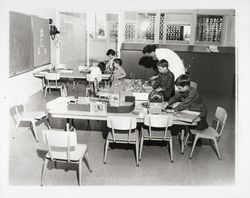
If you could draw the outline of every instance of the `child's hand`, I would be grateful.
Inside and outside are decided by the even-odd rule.
[[[162,88],[159,88],[155,89],[157,92],[159,92],[163,90]]]

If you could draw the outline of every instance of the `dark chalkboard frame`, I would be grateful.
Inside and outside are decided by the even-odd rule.
[[[15,12],[10,12],[9,15],[9,69],[9,74],[11,77],[31,70],[33,69],[33,42],[32,35],[31,20],[31,16]]]
[[[10,11],[9,16],[10,21],[9,22],[9,77],[13,77],[33,70],[35,68],[46,65],[51,63],[50,40],[49,27],[49,23],[48,19],[40,18],[36,16],[32,16],[21,13]],[[40,40],[38,32],[42,26],[43,28],[44,38],[46,42],[42,42],[45,45],[47,54],[41,57],[37,56],[37,46],[41,43],[37,42]]]

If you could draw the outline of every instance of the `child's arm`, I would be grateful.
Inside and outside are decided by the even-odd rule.
[[[161,80],[159,75],[158,77],[153,85],[152,89],[153,87],[153,89],[157,89],[160,85]]]
[[[177,106],[175,107],[175,111],[181,111],[187,109],[197,98],[198,100],[199,95],[196,93],[198,92],[190,91],[188,95],[189,96],[186,96],[182,102]]]
[[[121,79],[125,77],[127,75],[124,69],[122,68],[120,71],[119,77],[117,77],[117,79]]]

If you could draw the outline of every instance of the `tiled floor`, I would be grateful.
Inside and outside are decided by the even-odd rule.
[[[210,186],[221,185],[233,185],[235,181],[235,99],[231,94],[215,93],[206,93],[202,92],[201,94],[207,105],[208,109],[208,120],[211,121],[217,106],[222,106],[228,111],[228,119],[221,139],[219,143],[219,148],[222,156],[222,160],[218,160],[217,156],[211,146],[205,140],[203,145],[195,149],[192,160],[188,158],[190,151],[190,146],[186,147],[184,155],[181,155],[178,140],[174,138],[173,152],[174,154],[174,163],[171,163],[167,147],[156,144],[144,145],[140,167],[136,167],[133,147],[127,147],[127,149],[123,149],[115,147],[108,152],[107,159],[107,164],[103,164],[104,139],[102,131],[105,126],[104,122],[97,122],[91,121],[91,131],[87,131],[87,121],[77,120],[76,124],[78,139],[78,143],[85,143],[89,146],[90,161],[93,171],[91,174],[83,163],[82,181],[82,185],[86,186],[119,185],[143,185],[191,186],[199,186],[206,185]],[[42,128],[46,128],[44,124],[37,126],[39,143],[36,142],[29,128],[24,126],[19,128],[15,139],[10,138],[14,129],[14,123],[10,116],[9,153],[9,185],[29,185],[39,186],[44,156],[47,151],[46,145],[42,142],[41,133]],[[45,186],[77,186],[77,181],[76,166],[69,166],[67,171],[64,170],[65,165],[58,165],[58,169],[54,169],[54,164],[49,164],[44,183]],[[28,110],[40,110],[45,109],[45,103],[59,96],[58,91],[44,98],[40,92],[33,96],[28,104]],[[52,128],[64,129],[65,120],[55,119],[51,119]],[[79,95],[83,95],[84,90],[79,88]],[[69,94],[74,94],[70,90]]]

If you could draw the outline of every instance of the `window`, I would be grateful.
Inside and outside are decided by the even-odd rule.
[[[128,41],[135,41],[135,31],[136,33],[135,23],[131,22],[127,22],[125,25],[125,40]]]
[[[205,15],[197,15],[197,19],[196,36],[196,41],[200,42],[219,43],[221,42],[222,28],[223,20],[223,16]]]
[[[154,41],[155,37],[155,26],[156,20],[155,22],[156,14],[154,13],[148,13],[150,14],[143,13],[139,13],[138,16],[138,40],[150,40]]]
[[[159,33],[159,40],[161,43],[174,42],[181,42],[188,43],[190,39],[190,36],[191,28],[190,24],[175,24],[167,19],[166,14],[162,13],[160,14]]]

